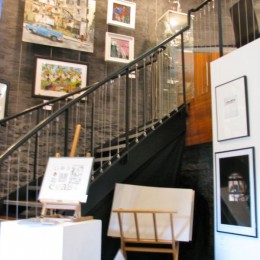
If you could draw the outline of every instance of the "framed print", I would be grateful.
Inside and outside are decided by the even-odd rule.
[[[246,76],[244,76],[215,87],[216,103],[217,132],[217,137],[218,141],[222,141],[242,137],[249,136],[248,106],[247,87],[247,83]]]
[[[106,62],[107,61],[111,61],[116,62],[127,63],[133,60],[134,58],[134,39],[133,37],[107,32],[106,35],[105,57]]]
[[[6,116],[8,101],[9,84],[8,82],[2,79],[0,79],[0,120],[4,118]]]
[[[217,223],[217,231],[254,237],[257,237],[256,214],[255,181],[254,162],[254,147],[222,152],[215,153],[216,173],[216,201]]]
[[[54,60],[49,58],[37,57],[36,58],[35,74],[34,89],[33,96],[45,98],[50,98],[59,97],[82,88],[86,87],[87,79],[87,65],[83,63],[74,62],[61,60]]]
[[[32,43],[57,47],[78,50],[84,52],[94,52],[94,29],[95,19],[96,1],[94,0],[67,1],[45,0],[26,0],[25,2],[23,26],[22,41]]]
[[[136,7],[136,3],[128,1],[118,0],[108,0],[107,17],[107,24],[134,29],[135,27],[135,21]]]
[[[57,201],[75,201],[86,202],[87,198],[87,193],[88,189],[93,166],[93,157],[50,157],[48,161],[41,188],[39,195],[39,200],[44,201],[48,200]]]

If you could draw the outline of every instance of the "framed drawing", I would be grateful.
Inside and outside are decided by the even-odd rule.
[[[95,18],[96,0],[67,1],[44,0],[26,0],[25,2],[24,15],[22,41],[26,42],[76,50],[87,52],[94,52],[94,30]]]
[[[116,62],[127,63],[133,60],[134,58],[134,37],[117,34],[107,32],[106,35],[105,57],[106,62],[107,61],[111,61]]]
[[[2,79],[0,79],[0,120],[2,119],[6,116],[7,110],[8,100],[9,84],[8,82]]]
[[[39,195],[39,200],[44,201],[48,200],[55,201],[75,201],[86,202],[87,198],[87,193],[91,176],[93,164],[93,157],[50,157],[48,162],[44,176],[43,181]]]
[[[215,88],[216,102],[217,133],[217,137],[218,141],[222,141],[242,137],[249,136],[248,106],[247,87],[247,80],[245,75],[241,77],[233,80],[218,86]]]
[[[255,181],[254,158],[254,147],[222,152],[215,153],[216,173],[216,193],[217,231],[254,237],[257,237],[256,214]]]
[[[128,1],[118,0],[108,0],[107,17],[107,24],[133,29],[135,28],[135,23],[136,7],[136,3]]]
[[[33,96],[45,98],[50,98],[59,97],[66,94],[77,90],[86,86],[87,80],[87,65],[83,63],[74,62],[61,60],[55,60],[48,58],[40,57],[36,57],[35,76]]]

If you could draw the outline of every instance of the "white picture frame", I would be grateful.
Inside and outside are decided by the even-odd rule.
[[[107,32],[106,33],[105,54],[105,61],[119,62],[122,63],[128,63],[134,59],[134,37],[118,34]]]
[[[92,172],[93,164],[93,157],[50,157],[47,165],[41,188],[39,195],[39,200],[42,201],[70,202],[86,202],[87,198],[87,193]]]
[[[136,3],[128,1],[118,0],[108,0],[107,15],[107,24],[126,28],[133,29],[135,28],[136,5]]]
[[[46,57],[36,56],[35,67],[35,75],[33,93],[33,97],[50,98],[56,98],[80,89],[86,87],[87,83],[87,74],[88,68],[87,64],[80,62],[76,61],[56,60]],[[66,77],[69,73],[70,78]]]

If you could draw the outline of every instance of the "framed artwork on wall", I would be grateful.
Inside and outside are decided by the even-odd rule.
[[[217,218],[217,231],[222,232],[255,237],[257,236],[256,213],[255,182],[254,153],[254,147],[240,149],[215,153],[216,177],[216,196]]]
[[[22,40],[26,42],[76,50],[84,52],[94,52],[94,28],[95,20],[96,0],[66,1],[57,1],[51,0],[47,1],[29,0],[25,0],[23,29]]]
[[[249,123],[248,108],[247,85],[247,79],[245,75],[241,77],[233,80],[218,86],[215,89],[216,102],[217,134],[217,140],[222,141],[237,138],[249,136]]]
[[[111,61],[116,62],[127,63],[133,60],[134,58],[134,37],[117,34],[107,32],[106,35],[105,57],[105,61]]]
[[[33,94],[33,96],[45,98],[52,98],[59,97],[63,95],[67,94],[80,89],[86,87],[87,79],[87,65],[83,63],[77,62],[68,61],[60,60],[54,60],[50,58],[40,57],[36,57],[35,76]]]
[[[118,0],[108,0],[107,17],[107,24],[133,29],[135,28],[135,23],[136,7],[136,3],[128,1]]]
[[[6,116],[7,110],[8,100],[9,84],[6,80],[0,79],[0,120],[2,119]]]

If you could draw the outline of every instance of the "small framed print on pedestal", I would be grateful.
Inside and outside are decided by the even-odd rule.
[[[41,216],[45,216],[48,209],[54,209],[75,210],[75,217],[81,217],[80,207],[80,203],[85,203],[87,199],[87,192],[92,171],[93,165],[93,157],[50,157],[47,166],[44,177],[39,196],[39,200],[43,205]]]

